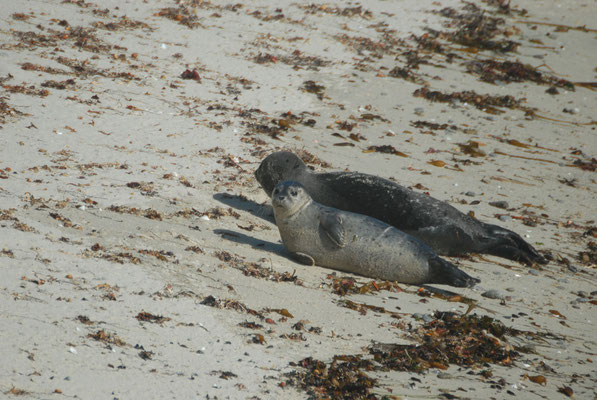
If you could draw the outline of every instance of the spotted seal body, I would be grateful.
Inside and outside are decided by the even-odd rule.
[[[272,201],[275,218],[283,243],[296,259],[304,264],[321,266],[354,273],[369,277],[411,284],[438,283],[461,287],[471,286],[479,282],[462,271],[452,264],[440,258],[425,244],[413,237],[379,220],[363,215],[339,210],[316,203],[301,184],[294,182],[283,182],[275,187],[272,194]]]
[[[324,205],[373,217],[417,238],[427,244],[437,253],[443,255],[460,255],[468,253],[485,253],[530,264],[534,262],[545,263],[545,259],[529,244],[516,233],[498,226],[484,223],[459,211],[451,205],[424,194],[413,191],[386,179],[367,174],[350,172],[316,173],[310,171],[298,156],[290,152],[275,152],[265,158],[254,174],[265,191],[270,195],[275,185],[284,181],[295,181],[302,184],[315,201]]]

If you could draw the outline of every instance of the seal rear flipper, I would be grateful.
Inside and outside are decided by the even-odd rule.
[[[516,233],[500,227],[496,225],[486,224],[485,226],[488,233],[492,238],[498,240],[493,242],[493,244],[484,251],[489,254],[529,264],[536,262],[542,264],[547,264],[547,260],[537,252],[535,248],[532,246]]]
[[[481,281],[470,276],[449,262],[438,257],[429,258],[428,262],[430,267],[430,275],[433,279],[428,283],[445,284],[457,287],[472,287]]]

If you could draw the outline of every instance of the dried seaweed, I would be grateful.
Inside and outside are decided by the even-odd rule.
[[[169,7],[160,9],[158,13],[154,14],[156,16],[164,17],[172,20],[177,22],[182,25],[184,25],[191,29],[194,29],[201,26],[197,17],[194,13],[190,8],[183,5],[179,5],[179,7]]]
[[[6,90],[7,92],[12,93],[22,94],[34,96],[45,97],[51,93],[46,89],[38,89],[33,85],[28,85],[22,84],[20,85],[2,85],[2,88]]]
[[[434,320],[424,325],[419,335],[422,344],[416,345],[373,345],[369,349],[375,360],[388,369],[402,371],[421,371],[431,368],[453,364],[464,366],[471,366],[486,363],[509,365],[520,356],[518,352],[502,343],[506,335],[514,336],[519,335],[520,331],[505,326],[499,322],[487,316],[469,315],[459,315],[452,313],[436,312]]]
[[[526,111],[530,108],[522,106],[523,99],[517,99],[509,95],[499,96],[495,96],[487,94],[483,95],[477,93],[473,91],[466,91],[447,93],[431,90],[426,87],[423,87],[416,90],[412,95],[416,97],[421,97],[433,102],[452,103],[458,101],[471,104],[475,107],[486,112],[496,114],[500,114],[505,112],[495,107],[503,107],[511,109],[518,109]]]
[[[119,338],[116,334],[112,333],[108,333],[103,330],[99,330],[93,334],[89,334],[88,337],[101,342],[118,346],[125,346],[126,342]]]
[[[139,216],[143,216],[149,219],[157,220],[162,221],[162,215],[154,209],[148,209],[142,210],[134,207],[120,206],[116,206],[112,205],[108,207],[109,211],[120,213],[131,214]]]
[[[231,309],[236,311],[250,314],[258,317],[261,319],[266,319],[261,312],[252,309],[248,307],[242,303],[238,301],[229,299],[220,300],[210,295],[203,299],[199,304],[204,305],[211,307],[223,309]]]
[[[418,74],[413,73],[411,68],[405,67],[400,67],[396,66],[396,67],[389,71],[388,75],[391,77],[403,79],[410,82],[419,84],[423,84],[424,80],[417,75]]]
[[[171,318],[162,316],[160,315],[155,315],[144,311],[139,313],[138,314],[135,318],[140,321],[147,322],[156,323],[162,325],[163,325],[163,323],[171,320]]]
[[[319,67],[323,67],[328,66],[331,62],[318,57],[305,55],[299,50],[295,50],[289,55],[273,55],[269,53],[260,53],[252,58],[253,61],[258,64],[263,64],[276,63],[280,62],[287,65],[291,65],[295,69],[303,68],[305,67],[311,70],[319,71]]]
[[[18,116],[23,115],[23,113],[9,105],[5,100],[8,98],[4,97],[0,97],[0,124],[2,124],[6,123],[7,116],[8,117],[14,117]]]
[[[142,29],[150,31],[154,30],[151,26],[144,22],[131,19],[124,15],[120,17],[120,19],[115,22],[111,22],[105,23],[101,21],[98,21],[92,24],[95,28],[107,30],[112,31],[117,31],[125,29],[127,30]]]
[[[316,94],[316,95],[319,100],[323,100],[325,93],[324,95],[325,86],[317,84],[317,83],[311,80],[310,80],[303,82],[303,87],[302,85],[301,90],[303,90],[309,93],[311,93]]]
[[[365,9],[360,5],[353,7],[345,7],[345,8],[329,6],[324,4],[317,4],[313,3],[309,4],[301,4],[299,3],[298,7],[304,9],[306,14],[315,14],[320,13],[331,14],[339,16],[351,17],[358,16],[364,19],[370,19],[373,17],[373,13],[370,11]]]
[[[299,361],[298,366],[304,369],[304,371],[295,371],[285,374],[287,378],[286,384],[296,386],[306,391],[313,399],[374,399],[378,397],[370,392],[376,383],[376,379],[369,377],[364,371],[372,369],[371,361],[363,360],[358,356],[335,356],[333,361],[329,365],[324,362],[309,357]],[[297,366],[294,362],[290,365]]]
[[[399,151],[392,146],[390,145],[381,145],[377,146],[373,145],[374,146],[370,146],[365,150],[362,152],[367,153],[376,152],[380,153],[391,154],[398,156],[404,157],[408,157],[408,155],[400,151]]]
[[[538,84],[547,85],[564,88],[571,91],[575,90],[574,84],[567,80],[546,74],[527,64],[523,64],[519,62],[488,60],[474,60],[466,63],[467,71],[472,74],[477,75],[483,81],[493,83],[497,81],[509,83],[510,82],[520,82],[531,81]]]
[[[360,285],[357,284],[357,280],[351,277],[337,277],[333,275],[328,275],[327,278],[332,280],[331,285],[333,293],[334,293],[340,296],[345,296],[351,294],[368,294],[372,292],[378,292],[382,290],[393,292],[401,292],[402,290],[396,282],[384,281],[377,282],[375,281],[370,281]]]
[[[507,34],[506,30],[502,27],[505,23],[504,19],[489,15],[477,6],[472,3],[466,3],[463,13],[459,12],[452,8],[448,7],[439,11],[439,15],[450,19],[449,26],[454,26],[457,30],[450,32],[432,32],[444,39],[457,44],[476,49],[498,51],[504,53],[516,50],[519,44],[513,41],[505,39],[494,39],[498,36]]]

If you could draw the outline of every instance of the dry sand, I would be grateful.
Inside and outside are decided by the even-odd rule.
[[[478,51],[439,38],[443,47],[432,53],[433,31],[455,32],[454,15],[438,14],[445,6],[464,14],[465,2],[369,1],[359,9],[356,3],[249,2],[243,3],[152,1],[2,1],[0,55],[0,251],[0,393],[7,398],[177,398],[260,399],[325,397],[325,388],[297,386],[288,375],[305,373],[297,364],[308,356],[330,365],[335,355],[359,355],[368,360],[371,343],[418,344],[423,333],[439,332],[411,314],[434,320],[434,311],[467,312],[468,304],[439,297],[422,297],[414,287],[340,296],[333,291],[334,271],[295,264],[284,250],[265,195],[251,174],[264,156],[279,148],[301,151],[329,164],[311,164],[318,170],[350,170],[378,174],[446,201],[478,218],[518,232],[553,259],[545,268],[529,267],[493,257],[451,258],[466,272],[483,280],[476,288],[451,291],[477,302],[470,314],[485,315],[528,333],[494,339],[498,348],[515,351],[511,360],[464,365],[420,362],[423,372],[362,370],[377,382],[369,390],[374,396],[397,398],[595,398],[597,384],[595,320],[596,205],[596,92],[578,84],[574,91],[557,79],[585,83],[597,80],[597,3],[593,0],[566,2],[521,1],[511,6],[529,13],[496,14],[496,6],[478,3],[491,16],[505,19],[495,40],[512,40],[519,45],[512,52]],[[528,63],[560,85],[555,95],[545,92],[551,86],[531,81],[489,83],[468,72],[465,64],[484,60]],[[412,93],[422,87],[447,93],[466,91],[525,100],[516,108],[491,110],[468,101],[431,102]],[[365,151],[372,146],[392,146],[398,154]],[[346,300],[384,309],[349,309]],[[480,296],[493,288],[501,300]],[[488,335],[468,332],[472,343]],[[506,210],[489,205],[496,201],[507,201]],[[372,281],[354,275],[358,286]]]

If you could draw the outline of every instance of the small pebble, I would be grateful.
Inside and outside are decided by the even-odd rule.
[[[540,275],[538,274],[540,273],[536,270],[534,269],[530,269],[528,270],[529,274],[536,276]]]
[[[420,116],[424,114],[424,108],[420,107],[418,107],[414,109],[414,112],[415,114]]]
[[[512,217],[508,215],[501,215],[499,218],[500,220],[504,222],[508,222],[512,220]]]
[[[569,265],[568,268],[571,272],[576,273],[578,272],[578,270],[575,266],[571,265]]]
[[[443,372],[439,372],[437,376],[440,379],[451,379],[452,377],[452,375],[448,373]]]
[[[433,316],[432,316],[428,314],[424,314],[422,318],[425,323],[428,323],[434,320]]]
[[[573,108],[564,108],[563,111],[564,113],[575,114],[579,113],[579,108],[575,107]]]
[[[554,86],[552,86],[546,90],[546,93],[553,95],[555,95],[559,94],[559,93],[558,89]]]
[[[493,289],[492,289],[482,293],[482,296],[487,298],[494,299],[503,299],[506,297],[500,291]]]
[[[505,209],[509,208],[509,206],[508,202],[504,201],[495,201],[493,202],[489,202],[489,204],[493,206],[498,208]]]
[[[474,197],[476,195],[475,192],[471,191],[469,191],[464,194],[467,196]]]
[[[511,287],[509,288],[504,289],[509,292],[515,292],[516,290],[517,289]]]
[[[588,297],[586,292],[584,291],[578,291],[577,295],[580,297]]]

